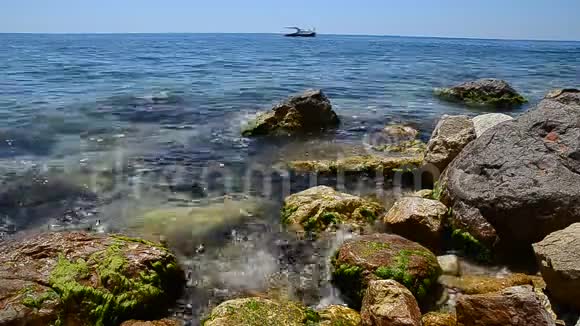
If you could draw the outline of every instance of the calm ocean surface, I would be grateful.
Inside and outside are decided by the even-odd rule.
[[[279,35],[265,34],[51,35],[0,34],[0,183],[22,182],[23,186],[0,192],[0,235],[39,228],[60,229],[71,225],[116,231],[129,231],[134,216],[159,207],[189,207],[204,194],[186,179],[181,184],[157,178],[145,182],[142,173],[177,168],[186,175],[195,175],[201,168],[215,165],[217,169],[257,162],[268,164],[282,157],[301,157],[306,152],[321,152],[335,144],[360,144],[367,134],[391,122],[403,122],[417,127],[425,140],[442,114],[479,114],[486,111],[442,102],[433,97],[432,89],[484,77],[504,78],[531,101],[523,108],[506,112],[514,115],[536,104],[550,88],[580,87],[580,42],[551,42],[322,35],[312,39],[286,38]],[[247,204],[234,200],[230,206],[206,204],[199,214],[214,217],[222,236],[206,231],[198,225],[208,225],[208,218],[186,222],[185,242],[175,242],[193,249],[211,239],[225,240],[214,249],[177,251],[184,257],[193,279],[181,306],[185,319],[197,320],[213,304],[242,290],[262,290],[267,276],[280,270],[301,280],[311,259],[317,255],[324,261],[327,251],[314,249],[305,250],[302,243],[280,241],[278,205],[265,218],[240,227],[240,219],[225,220],[233,212],[247,217]],[[326,92],[342,121],[340,129],[316,140],[293,139],[284,144],[262,139],[248,139],[240,136],[241,126],[254,114],[291,95],[308,88],[321,88]],[[319,293],[320,284],[315,284],[316,296],[301,298],[310,305],[319,302],[318,294],[332,299],[332,293]],[[65,183],[89,185],[90,195]],[[220,195],[243,191],[239,185]],[[135,185],[143,183],[149,186],[135,190]]]

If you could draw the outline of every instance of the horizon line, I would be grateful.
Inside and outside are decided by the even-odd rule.
[[[332,33],[317,33],[318,35],[337,36],[360,36],[405,38],[423,38],[446,39],[482,40],[499,41],[527,41],[550,42],[580,42],[580,39],[558,39],[526,38],[494,37],[466,36],[439,36],[417,35],[374,34],[354,33],[351,34]],[[254,35],[258,34],[263,35],[283,35],[283,33],[267,32],[0,32],[0,35],[14,34],[21,35],[163,35],[206,34],[204,35],[219,34],[242,35],[249,34]]]

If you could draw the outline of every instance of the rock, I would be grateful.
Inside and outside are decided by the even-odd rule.
[[[387,126],[383,129],[383,133],[387,136],[392,138],[393,142],[410,141],[416,139],[419,133],[417,130],[412,127],[400,124],[392,124]]]
[[[361,319],[360,314],[356,311],[345,306],[337,305],[332,305],[325,308],[319,312],[320,320],[316,325],[319,326],[360,326],[362,322]]]
[[[441,98],[446,100],[463,102],[467,104],[478,105],[487,105],[502,108],[516,106],[526,103],[528,101],[519,94],[505,81],[496,79],[481,79],[464,83],[448,88],[435,89],[435,94]]]
[[[402,155],[412,156],[415,155],[423,155],[426,150],[426,144],[419,140],[411,140],[407,141],[404,141],[396,143],[392,143],[373,146],[373,149],[377,151],[389,153],[399,153]]]
[[[445,220],[448,211],[447,207],[438,201],[416,197],[403,197],[393,205],[384,218],[385,225],[388,225],[393,232],[413,241],[418,242],[430,249],[437,251],[441,249],[442,235]]]
[[[135,320],[127,321],[121,324],[121,326],[179,326],[183,325],[183,323],[177,320],[169,319],[161,319],[163,320],[149,321],[137,321]]]
[[[289,196],[285,199],[282,211],[282,223],[288,225],[292,228],[298,231],[305,231],[315,233],[334,229],[343,224],[348,224],[360,229],[365,225],[372,224],[385,213],[385,209],[378,204],[353,195],[338,192],[332,188],[325,186],[318,186]]]
[[[320,318],[317,313],[294,302],[273,300],[263,298],[255,297],[251,298],[236,299],[224,302],[212,310],[211,314],[202,321],[202,325],[207,326],[228,326],[237,325],[242,326],[265,325],[296,326],[304,326],[308,321],[317,322]]]
[[[458,256],[450,254],[448,255],[438,256],[437,259],[440,266],[441,266],[443,275],[460,276],[461,274],[461,267],[460,262]]]
[[[496,292],[478,295],[469,295],[461,296],[457,303],[457,326],[503,326],[507,325],[522,326],[551,326],[555,325],[555,321],[548,311],[545,310],[540,299],[533,290],[531,286],[519,286],[506,289],[501,292]]]
[[[457,326],[456,316],[454,314],[446,313],[431,312],[426,314],[422,316],[422,326]]]
[[[380,280],[378,281],[371,281],[365,293],[362,306],[361,315],[363,326],[421,326],[421,312],[417,303],[411,292],[404,286],[393,280]]]
[[[336,127],[339,123],[339,118],[333,110],[330,101],[321,90],[308,90],[300,95],[294,96],[279,104],[273,107],[271,111],[261,114],[242,131],[244,136],[275,135],[280,135],[322,131],[324,129]]]
[[[444,275],[439,278],[439,282],[446,287],[453,289],[459,293],[468,294],[482,294],[500,291],[510,287],[526,285],[534,286],[537,282],[538,277],[517,273],[502,277],[497,277],[481,275],[466,275],[459,277]]]
[[[330,174],[342,173],[349,174],[354,174],[365,173],[369,174],[380,173],[387,175],[400,170],[413,170],[421,166],[423,162],[423,156],[419,154],[398,156],[383,156],[370,154],[364,155],[349,156],[342,158],[334,159],[312,160],[298,160],[289,162],[288,167],[292,172],[303,174],[309,173]]]
[[[489,114],[485,114],[476,116],[472,119],[475,129],[476,137],[479,137],[486,131],[505,121],[514,120],[511,116],[505,114],[499,113],[491,113]]]
[[[547,288],[552,298],[561,303],[580,309],[580,223],[576,223],[563,230],[557,231],[549,235],[540,242],[532,245],[543,277],[547,285]]]
[[[0,302],[0,325],[50,325],[59,321],[65,325],[115,325],[127,319],[153,319],[163,314],[179,295],[184,282],[183,274],[177,264],[175,257],[160,245],[140,240],[117,235],[97,235],[78,232],[70,233],[47,233],[6,242],[0,248]]]
[[[462,151],[465,146],[475,139],[475,131],[473,123],[469,117],[460,115],[454,116],[444,115],[438,123],[427,146],[425,157],[425,163],[429,163],[435,166],[442,172],[453,159]]]
[[[200,243],[215,241],[215,234],[229,232],[232,228],[260,215],[268,209],[268,203],[256,198],[241,196],[225,196],[214,198],[196,206],[176,206],[160,207],[137,216],[131,222],[131,226],[140,234],[152,234],[160,236],[171,246],[187,252],[192,250]]]
[[[562,104],[569,105],[580,105],[580,90],[576,89],[568,88],[570,89],[557,89],[550,92],[545,96],[545,99],[555,100]]]
[[[433,197],[433,190],[431,189],[425,189],[414,192],[409,196],[423,198],[428,199],[432,199]]]
[[[565,96],[576,96],[580,101],[580,93],[563,93],[559,97],[542,101],[538,106],[513,120],[502,123],[502,127],[489,130],[465,148],[447,169],[440,179],[443,189],[442,201],[453,210],[453,223],[461,219],[463,224],[471,225],[468,231],[474,238],[489,246],[494,244],[493,238],[497,237],[506,249],[513,251],[529,251],[532,243],[542,240],[546,235],[580,221],[580,132],[580,105],[564,105],[557,100]]]
[[[425,299],[436,283],[438,276],[442,273],[436,258],[430,251],[419,244],[393,234],[372,234],[345,241],[339,249],[332,260],[333,270],[333,282],[350,301],[354,307],[360,306],[363,292],[371,280],[392,279],[404,285],[420,300]]]

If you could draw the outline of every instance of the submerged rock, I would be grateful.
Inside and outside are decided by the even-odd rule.
[[[479,275],[466,275],[459,277],[444,275],[440,277],[439,282],[446,287],[453,289],[459,293],[468,294],[482,294],[500,291],[510,287],[516,286],[529,285],[533,286],[540,282],[541,278],[517,273],[502,277],[498,277]]]
[[[252,298],[246,298],[227,301],[214,308],[210,314],[202,322],[202,326],[230,326],[234,325],[245,326],[269,325],[290,326],[304,326],[308,321],[315,322],[319,321],[319,317],[317,313],[296,303],[288,301],[273,300],[257,297]]]
[[[320,326],[360,326],[362,322],[360,314],[356,311],[347,307],[339,305],[331,305],[318,312],[320,319],[320,321],[315,325]]]
[[[416,197],[404,197],[396,202],[384,217],[384,221],[390,228],[393,232],[413,241],[415,241],[433,250],[437,251],[441,249],[442,235],[445,220],[448,211],[447,207],[438,201]]]
[[[363,326],[421,326],[421,312],[417,302],[412,293],[404,286],[393,280],[380,280],[378,281],[371,281],[365,293],[362,305],[361,313],[362,323]]]
[[[447,313],[431,312],[424,315],[423,316],[421,321],[423,326],[457,326],[456,316],[453,314]]]
[[[301,133],[308,132],[315,132],[330,128],[336,127],[339,123],[339,118],[333,110],[330,101],[321,90],[308,90],[300,95],[294,96],[279,104],[272,108],[272,110],[261,114],[242,131],[243,136],[280,135]]]
[[[580,310],[580,223],[576,223],[563,230],[557,231],[549,235],[540,242],[533,245],[540,269],[550,295],[559,302],[573,307]]]
[[[392,279],[404,285],[420,300],[425,299],[429,292],[435,284],[441,272],[436,256],[423,246],[399,236],[390,234],[375,234],[358,237],[354,239],[345,241],[332,260],[334,269],[332,273],[334,284],[350,299],[353,306],[360,306],[363,294],[371,281],[385,279]]]
[[[47,325],[57,323],[64,325],[116,325],[127,319],[136,318],[140,319],[159,318],[178,296],[183,284],[183,274],[177,264],[175,257],[160,245],[141,240],[114,235],[107,236],[76,232],[72,233],[47,233],[4,243],[0,249],[0,303],[0,324],[15,325]]]
[[[399,142],[402,141],[408,141],[416,139],[419,133],[415,128],[408,126],[400,124],[392,124],[387,126],[383,129],[383,133],[388,136]]]
[[[551,232],[562,229],[575,222],[580,222],[580,119],[580,105],[575,104],[565,105],[558,100],[565,96],[580,99],[580,93],[563,93],[556,97],[542,101],[537,107],[511,121],[504,122],[501,127],[489,130],[465,148],[447,169],[441,179],[443,191],[442,201],[453,210],[453,220],[470,227],[467,231],[472,237],[488,246],[493,246],[496,235],[506,248],[529,251],[532,243],[540,241]]]
[[[552,326],[556,325],[553,317],[543,306],[542,301],[534,291],[531,286],[519,286],[506,289],[501,292],[496,292],[478,295],[469,295],[461,296],[457,303],[457,324],[460,326],[503,326],[507,325],[522,326]]]
[[[528,101],[515,90],[505,81],[497,79],[479,79],[479,80],[467,82],[448,88],[435,89],[435,94],[441,98],[446,100],[463,102],[468,104],[481,105],[487,105],[497,107],[506,107],[517,106],[525,103]]]
[[[476,137],[479,137],[486,131],[505,121],[514,120],[511,116],[505,114],[499,113],[491,113],[489,114],[485,114],[476,116],[472,120],[475,129]]]
[[[366,225],[371,225],[384,214],[385,209],[378,204],[353,195],[338,192],[332,188],[325,186],[318,186],[289,196],[285,199],[282,211],[282,222],[288,225],[295,230],[315,233],[335,229],[344,223],[353,226],[358,229],[362,228]]]
[[[473,123],[469,117],[461,115],[455,116],[444,115],[439,121],[433,132],[430,140],[427,145],[427,149],[425,155],[425,163],[429,163],[435,165],[441,173],[455,157],[462,151],[465,146],[475,139],[475,131]]]
[[[308,173],[335,174],[341,172],[348,174],[366,173],[368,174],[381,173],[387,175],[400,170],[412,170],[421,166],[423,162],[423,156],[419,154],[408,156],[383,156],[370,154],[364,155],[351,156],[335,159],[292,161],[288,163],[289,169],[296,173]]]

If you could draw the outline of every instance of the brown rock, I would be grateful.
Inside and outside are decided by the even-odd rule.
[[[183,325],[183,323],[177,320],[169,319],[161,319],[163,320],[149,321],[137,321],[135,320],[127,321],[121,324],[121,326],[179,326]]]
[[[444,220],[448,212],[447,207],[438,201],[416,197],[404,197],[395,203],[385,216],[384,221],[391,229],[395,233],[400,235],[408,239],[418,242],[434,251],[440,250]]]
[[[331,305],[322,310],[318,312],[319,314],[320,320],[316,326],[360,326],[362,322],[361,319],[360,314],[356,311],[345,306],[337,305]]]
[[[421,326],[421,313],[417,303],[411,292],[407,288],[395,281],[391,280],[371,281],[365,293],[361,312],[362,324],[365,326]]]
[[[554,319],[544,307],[540,299],[531,286],[519,286],[506,289],[501,292],[495,292],[486,294],[461,296],[457,303],[457,321],[458,326],[504,326],[508,325],[519,326],[551,326],[555,325]]]
[[[525,285],[532,285],[536,284],[537,276],[531,276],[517,273],[504,277],[497,277],[478,275],[465,275],[461,277],[456,277],[448,275],[444,275],[440,277],[439,282],[448,288],[452,288],[457,291],[464,294],[482,294],[500,291],[510,287]]]
[[[448,313],[443,313],[432,312],[425,314],[422,318],[422,326],[457,326],[456,315]]]

